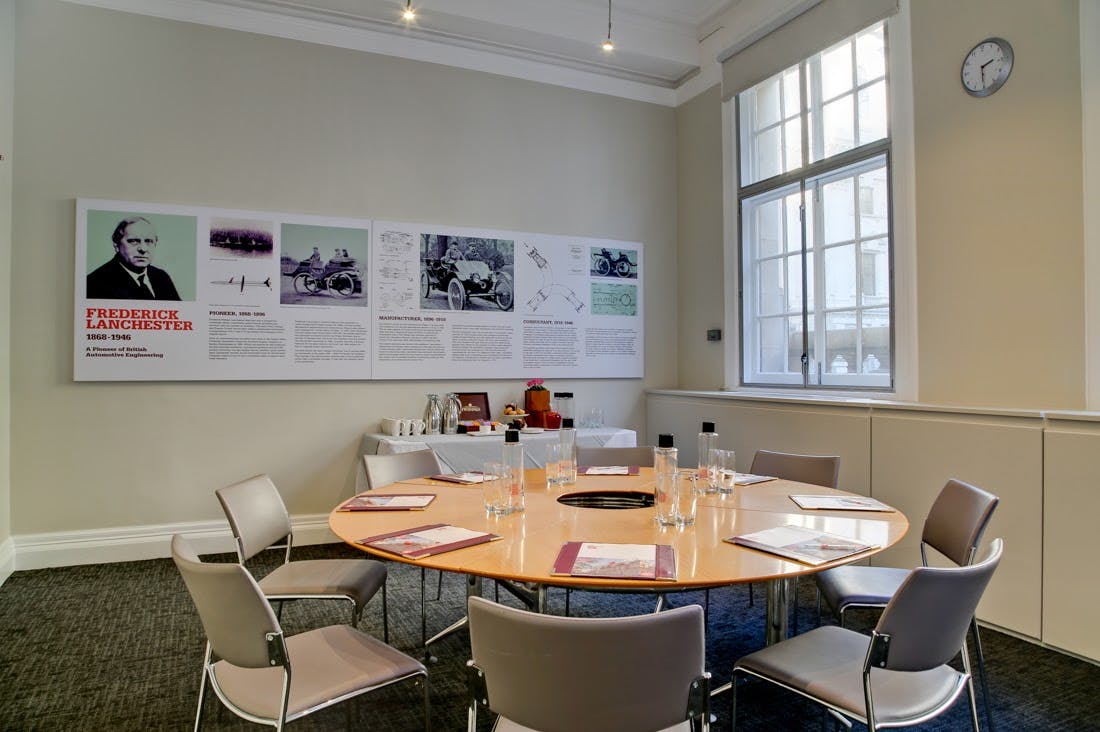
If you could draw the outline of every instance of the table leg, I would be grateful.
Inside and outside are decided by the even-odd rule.
[[[434,643],[450,635],[465,626],[468,622],[468,617],[464,615],[460,619],[441,631],[437,633],[425,642],[425,650]],[[482,578],[474,575],[466,575],[466,594],[467,598],[471,596],[481,596],[482,588]]]
[[[766,645],[771,645],[786,639],[788,634],[788,608],[789,586],[786,579],[774,579],[766,582],[766,616],[765,641]]]

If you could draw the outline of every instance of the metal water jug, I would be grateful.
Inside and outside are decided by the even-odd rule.
[[[446,395],[446,400],[443,407],[442,428],[444,434],[456,434],[461,414],[461,402],[455,393],[450,393]]]
[[[425,430],[426,434],[440,434],[442,425],[443,411],[437,394],[428,394],[428,401],[424,415]]]

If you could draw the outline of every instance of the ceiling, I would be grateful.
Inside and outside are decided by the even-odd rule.
[[[411,23],[400,19],[407,0],[68,0],[77,3],[213,25],[458,66],[674,106],[690,95],[717,82],[717,52],[752,35],[777,18],[816,0],[611,0],[611,35],[616,47],[609,53],[600,47],[608,32],[608,0],[411,0],[418,16]]]

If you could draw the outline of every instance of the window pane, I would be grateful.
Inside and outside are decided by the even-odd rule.
[[[857,345],[856,314],[853,310],[849,312],[833,313],[826,315],[826,351],[823,367],[825,373],[836,375],[856,373],[858,369]]]
[[[853,178],[845,178],[822,186],[822,191],[823,245],[852,240],[855,236],[853,204],[854,206]]]
[[[784,124],[784,143],[786,158],[785,172],[801,167],[802,163],[801,124],[800,119],[796,118],[793,120],[789,121]]]
[[[755,220],[755,231],[750,233],[750,237],[755,237],[756,247],[756,256],[763,257],[775,255],[782,251],[784,240],[782,221],[782,200],[762,201],[752,209]]]
[[[850,42],[846,41],[821,54],[821,75],[822,97],[825,100],[831,99],[852,89],[853,82],[852,71],[852,48]]]
[[[826,307],[830,308],[839,307],[850,307],[857,304],[856,287],[855,245],[844,245],[826,250],[824,256],[825,267]]]
[[[815,279],[814,274],[815,270],[814,261],[814,256],[812,252],[808,252],[806,257],[807,285],[807,301],[806,306],[807,310],[811,312],[815,310],[816,306],[815,299]]]
[[[787,340],[787,318],[770,318],[759,320],[760,338],[759,370],[763,372],[780,373],[786,372],[786,362],[788,357]]]
[[[755,127],[759,129],[776,124],[780,121],[780,77],[774,77],[758,85],[755,89]]]
[[[787,305],[788,312],[793,311],[800,311],[802,307],[802,259],[800,254],[793,256],[786,257],[787,273],[787,294],[788,298]]]
[[[797,191],[789,195],[784,200],[787,236],[785,252],[800,252],[802,248],[801,235],[801,225],[799,214],[801,196]]]
[[[884,80],[858,92],[859,138],[859,144],[863,145],[886,137],[887,133],[886,90],[886,84]]]
[[[758,297],[758,312],[762,315],[777,314],[785,311],[786,301],[786,290],[782,259],[772,259],[759,262],[757,287]]]
[[[888,245],[887,238],[865,241],[861,244],[860,274],[861,305],[887,305],[889,301],[889,268]]]
[[[861,347],[862,360],[860,373],[889,374],[891,366],[890,358],[889,313],[887,309],[865,310],[862,316]]]
[[[886,234],[888,230],[889,199],[885,166],[881,167],[858,176],[859,197],[860,233],[861,238],[878,236]]]
[[[823,123],[822,137],[823,153],[814,158],[819,160],[855,148],[853,98],[850,94],[824,105],[821,116]]]
[[[782,73],[783,103],[785,117],[790,117],[798,114],[801,106],[800,97],[800,83],[801,75],[800,68],[796,66]]]
[[[857,82],[862,84],[885,76],[884,25],[880,23],[869,31],[856,36]]]
[[[766,179],[782,172],[781,152],[782,144],[780,129],[776,127],[764,131],[755,138],[750,154],[755,162],[751,169],[752,182]]]

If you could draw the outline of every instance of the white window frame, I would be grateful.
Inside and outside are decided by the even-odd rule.
[[[885,21],[888,42],[887,69],[891,148],[890,160],[892,205],[894,342],[892,391],[868,387],[847,387],[842,384],[803,387],[800,374],[795,392],[806,395],[825,394],[836,396],[839,388],[844,398],[886,398],[910,401],[917,401],[918,365],[916,291],[914,134],[909,0],[900,0],[898,13]],[[726,286],[725,309],[725,382],[727,391],[766,393],[791,388],[780,384],[765,386],[742,386],[740,362],[742,332],[739,291],[740,247],[740,223],[738,215],[738,197],[740,174],[736,113],[737,95],[722,104],[723,145],[724,271]]]

